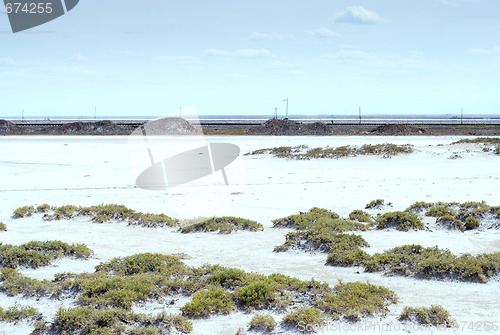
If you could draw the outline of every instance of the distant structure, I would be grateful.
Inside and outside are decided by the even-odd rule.
[[[274,119],[277,119],[278,118],[277,111],[277,107],[275,107],[274,115]]]
[[[288,101],[289,99],[287,98],[282,101],[286,102],[286,115],[285,119],[288,119]]]

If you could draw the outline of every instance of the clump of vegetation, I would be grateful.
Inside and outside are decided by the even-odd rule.
[[[384,207],[385,205],[385,200],[383,199],[377,199],[372,201],[365,206],[365,209],[379,209]]]
[[[78,213],[79,208],[77,206],[69,205],[63,205],[65,206],[56,207],[54,210],[54,217],[58,220],[66,219],[70,219],[76,216]]]
[[[376,145],[366,144],[360,147],[353,146],[325,147],[310,148],[304,145],[303,146],[291,147],[287,146],[255,150],[244,155],[272,154],[276,157],[303,160],[323,158],[335,159],[340,158],[361,155],[379,155],[387,158],[395,155],[412,153],[413,149],[411,145],[398,145],[386,143]]]
[[[415,322],[426,325],[432,325],[436,326],[443,325],[447,327],[451,327],[457,322],[452,319],[448,311],[445,310],[442,306],[438,305],[432,305],[429,307],[420,307],[416,308],[405,306],[399,318],[402,321],[408,321]]]
[[[37,206],[36,211],[38,213],[46,213],[50,211],[51,210],[51,206],[47,204],[45,204]]]
[[[91,256],[92,252],[85,244],[70,244],[59,241],[48,241],[44,242],[36,241],[32,241],[18,246],[0,244],[0,266],[14,269],[20,266],[25,266],[35,268],[48,265],[50,264],[51,260],[64,256],[68,257],[87,258]]]
[[[500,252],[475,256],[468,254],[457,256],[453,255],[449,250],[443,250],[436,247],[425,248],[420,245],[404,245],[406,246],[397,247],[390,250],[372,255],[370,259],[365,261],[363,265],[368,272],[383,271],[390,273],[408,276],[413,275],[424,278],[453,279],[457,279],[466,281],[487,282],[489,278],[500,272]]]
[[[398,299],[394,292],[382,286],[377,286],[367,283],[354,282],[350,283],[340,282],[335,286],[333,294],[326,295],[323,299],[316,301],[316,306],[330,315],[336,320],[342,316],[351,321],[359,321],[362,317],[371,316],[378,314],[386,314],[388,311],[388,305],[397,303]]]
[[[181,228],[181,233],[202,232],[211,232],[218,231],[221,233],[230,233],[234,231],[239,230],[258,231],[263,230],[263,226],[255,221],[250,220],[236,217],[215,217],[210,219],[202,221],[202,222],[186,226]]]
[[[315,207],[306,212],[300,212],[300,214],[292,215],[284,218],[272,220],[274,228],[293,228],[299,230],[307,229],[310,226],[316,222],[321,219],[340,219],[339,215],[329,210]]]
[[[158,334],[169,333],[174,329],[182,333],[188,333],[192,331],[192,323],[184,317],[179,315],[171,315],[164,313],[154,316],[147,316],[143,314],[137,314],[118,309],[107,309],[101,310],[88,307],[78,307],[70,309],[59,309],[54,320],[51,331],[56,333],[65,334],[123,334],[126,330],[126,334]]]
[[[465,229],[465,227],[461,221],[459,220],[454,216],[448,214],[438,218],[436,222],[440,225],[441,225],[450,229],[462,231],[466,230]]]
[[[246,286],[242,287],[237,291],[236,295],[242,305],[248,308],[261,308],[268,307],[275,299],[275,288],[272,282],[265,280],[253,282]]]
[[[35,212],[35,210],[33,206],[24,206],[14,210],[13,214],[13,218],[22,218],[30,216]]]
[[[22,275],[16,270],[9,268],[1,268],[0,285],[0,290],[7,293],[9,296],[13,296],[21,294],[31,296],[37,296],[48,295],[54,293],[57,289],[55,284],[46,280],[41,281],[36,279],[29,278]]]
[[[0,231],[7,231],[7,226],[2,222],[0,222]]]
[[[20,307],[16,305],[5,310],[0,307],[0,320],[7,322],[16,322],[27,319],[31,319],[32,320],[41,318],[41,315],[38,310],[30,306],[24,307]]]
[[[104,272],[116,275],[125,276],[148,273],[155,273],[182,274],[186,273],[186,267],[182,261],[177,257],[169,255],[165,255],[156,253],[144,253],[142,254],[136,254],[131,256],[114,258],[108,262],[99,264],[96,268],[96,272]]]
[[[368,213],[364,211],[360,210],[353,210],[349,215],[349,219],[354,221],[363,222],[371,224],[373,223],[373,221]]]
[[[287,314],[283,319],[284,322],[292,326],[297,328],[299,327],[304,330],[309,329],[313,329],[326,323],[326,318],[324,314],[318,308],[312,307],[303,307]]]
[[[269,315],[260,314],[256,314],[249,323],[249,329],[251,330],[263,332],[268,332],[273,331],[277,324],[273,317]]]
[[[234,303],[230,294],[221,288],[212,287],[204,291],[197,292],[193,296],[192,301],[188,303],[180,308],[184,315],[191,317],[206,317],[212,314],[229,314],[235,307]]]
[[[495,138],[481,137],[477,137],[479,138],[469,139],[464,139],[451,143],[454,144],[470,143],[475,144],[489,144],[496,145],[500,144],[500,138]]]
[[[331,250],[327,258],[326,262],[328,265],[337,266],[347,267],[352,266],[359,266],[363,265],[366,261],[370,259],[370,256],[364,251],[358,248],[346,248],[338,247],[333,250]]]
[[[466,230],[470,230],[478,228],[480,225],[480,220],[477,219],[471,216],[465,220],[465,228]]]
[[[411,215],[405,212],[397,211],[395,212],[389,212],[384,214],[377,218],[377,224],[376,228],[378,229],[395,228],[400,231],[419,230],[424,230],[425,226],[416,214]]]
[[[134,213],[127,217],[128,223],[130,225],[139,225],[145,227],[153,228],[164,227],[172,227],[177,226],[179,221],[164,214],[140,213]]]

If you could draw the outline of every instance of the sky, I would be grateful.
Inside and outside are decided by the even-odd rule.
[[[286,112],[284,99],[289,98],[289,115],[333,115],[356,114],[361,106],[363,114],[444,114],[459,115],[462,107],[465,114],[500,114],[500,0],[488,0],[205,0],[82,0],[74,9],[58,19],[29,30],[13,34],[5,10],[0,9],[0,117],[21,115],[23,109],[26,116],[93,116],[96,107],[98,116],[158,116],[176,111],[183,106],[194,106],[200,115],[272,115],[276,107],[280,116]]]

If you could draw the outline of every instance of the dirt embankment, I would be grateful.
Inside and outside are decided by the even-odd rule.
[[[9,133],[9,134],[13,134],[22,133],[23,131],[24,130],[20,127],[9,121],[8,121],[1,119],[0,120],[0,134]]]
[[[377,135],[410,135],[425,134],[426,130],[421,128],[400,124],[385,124],[378,127],[369,131],[369,133]]]
[[[292,136],[295,135],[328,135],[332,133],[331,129],[327,124],[319,122],[312,123],[310,124],[300,123],[287,119],[271,119],[260,125],[252,127],[247,130],[246,134],[278,135]]]
[[[110,135],[124,132],[123,129],[116,124],[110,121],[106,120],[105,121],[89,122],[79,122],[69,123],[62,126],[60,130],[63,134],[74,135],[87,135],[91,134],[102,135]]]

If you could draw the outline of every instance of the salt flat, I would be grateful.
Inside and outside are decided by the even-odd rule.
[[[375,273],[365,273],[362,269],[325,266],[326,254],[310,254],[301,252],[273,253],[274,246],[282,244],[288,229],[272,229],[271,220],[316,207],[328,208],[345,217],[354,209],[361,209],[372,200],[381,198],[393,204],[392,210],[402,210],[417,201],[485,201],[491,205],[500,205],[500,156],[481,151],[481,146],[467,144],[449,145],[463,137],[319,137],[217,136],[205,137],[208,142],[226,142],[238,145],[243,153],[268,147],[307,145],[314,147],[387,143],[414,145],[415,153],[385,159],[377,156],[364,156],[339,159],[322,159],[303,161],[280,159],[268,155],[242,156],[226,169],[230,185],[225,185],[219,173],[164,191],[146,191],[134,187],[136,175],[150,163],[145,157],[146,151],[131,145],[128,137],[0,136],[0,220],[8,226],[8,232],[0,232],[0,243],[19,244],[32,240],[58,240],[87,244],[96,254],[88,261],[66,259],[54,262],[53,266],[37,269],[23,269],[21,273],[37,278],[51,279],[55,273],[93,271],[94,266],[113,257],[129,255],[142,252],[185,253],[193,258],[184,261],[187,265],[218,264],[266,274],[278,272],[304,279],[314,278],[335,285],[339,279],[346,281],[361,281],[386,286],[398,294],[401,303],[391,306],[389,316],[376,322],[398,324],[397,317],[404,306],[440,304],[460,322],[500,321],[500,279],[494,279],[486,284],[390,277]],[[238,232],[228,235],[211,233],[181,234],[172,229],[155,229],[127,226],[123,223],[98,224],[83,220],[44,222],[39,215],[19,220],[11,219],[13,209],[26,205],[39,205],[44,203],[55,205],[94,205],[104,203],[119,203],[138,211],[160,213],[180,218],[188,218],[231,215],[255,220],[264,225],[264,232]],[[371,231],[359,233],[372,245],[365,251],[373,253],[401,245],[413,243],[450,249],[454,253],[480,253],[500,251],[500,232],[496,230],[457,232],[435,230],[417,232]],[[194,322],[194,334],[233,334],[251,320],[252,314],[236,313]],[[0,307],[6,308],[16,303],[35,306],[48,317],[52,317],[60,306],[68,307],[72,302],[13,298],[0,293]],[[30,326],[15,326],[3,323],[0,334],[25,334],[30,332]],[[162,306],[155,303],[140,308],[157,312]],[[158,159],[166,158],[159,149],[155,154]],[[367,333],[385,333],[378,329]],[[462,156],[457,159],[448,159],[454,155]],[[336,333],[331,329],[322,333]]]

